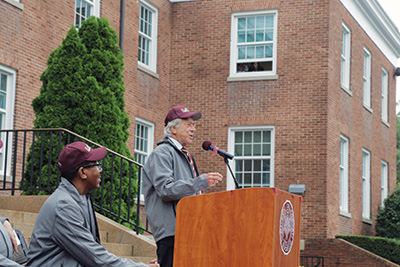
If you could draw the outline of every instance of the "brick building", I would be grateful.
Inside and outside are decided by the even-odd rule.
[[[66,0],[60,1],[38,0],[0,0],[0,20],[1,124],[2,129],[21,129],[33,127],[34,116],[30,103],[39,94],[41,73],[45,70],[47,57],[61,42],[72,25],[77,25],[89,15],[106,17],[120,37],[120,45],[125,57],[125,69],[124,74],[126,111],[131,119],[129,146],[139,162],[144,162],[156,142],[162,138],[165,114],[170,107],[180,104],[186,105],[190,110],[201,110],[203,117],[197,124],[196,138],[190,149],[195,156],[201,172],[219,171],[227,178],[215,191],[233,189],[234,185],[223,160],[201,149],[202,141],[209,140],[236,156],[231,165],[241,186],[275,187],[288,191],[291,184],[305,185],[304,201],[302,207],[301,236],[302,240],[332,238],[337,234],[352,234],[373,235],[376,213],[384,198],[396,187],[396,159],[395,72],[400,54],[400,34],[376,0],[304,0],[300,1],[258,0],[144,0],[140,1],[108,0]]]

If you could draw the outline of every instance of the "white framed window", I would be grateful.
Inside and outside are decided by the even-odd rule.
[[[136,117],[135,134],[135,139],[134,156],[136,161],[141,164],[144,165],[148,157],[152,151],[154,142],[154,124],[140,118]],[[144,200],[143,191],[143,186],[140,191],[141,199]],[[143,185],[142,180],[140,185]]]
[[[0,129],[13,129],[14,113],[15,96],[16,84],[16,70],[0,64]],[[7,148],[8,152],[5,156],[6,148],[6,134],[1,132],[0,137],[3,142],[3,146],[0,150],[0,177],[4,176],[4,170],[6,167],[6,174],[7,178],[10,174],[11,166],[11,152],[12,137],[11,133],[8,137],[8,146]],[[5,166],[6,158],[7,156],[7,166]]]
[[[364,47],[363,67],[363,105],[369,108],[371,107],[371,54],[368,49]]]
[[[347,25],[343,23],[342,24],[342,41],[341,62],[341,87],[346,90],[350,92],[350,60],[351,54],[350,56],[351,46],[351,32]]]
[[[362,151],[362,217],[369,220],[370,218],[370,197],[371,199],[370,192],[370,153],[368,150],[364,149]]]
[[[238,182],[240,188],[257,187],[274,187],[274,162],[275,130],[273,126],[250,126],[248,127],[230,127],[228,134],[228,151],[235,155],[235,160],[229,162],[231,167]],[[230,172],[228,172],[227,187],[229,189],[234,189],[235,185],[231,176]]]
[[[80,27],[83,21],[87,20],[90,16],[94,16],[99,17],[100,15],[100,0],[75,0],[75,25],[78,29]]]
[[[382,88],[382,92],[381,96],[382,100],[381,104],[382,106],[381,110],[382,116],[382,121],[387,123],[388,121],[388,73],[385,68],[382,68],[382,82],[381,86]]]
[[[340,207],[340,211],[345,213],[349,213],[348,206],[348,188],[349,184],[348,180],[349,168],[349,142],[348,138],[342,135],[340,137],[340,179],[339,183]]]
[[[382,208],[384,205],[384,200],[387,198],[388,194],[388,164],[386,161],[382,160],[381,165],[381,204]]]
[[[138,57],[138,62],[139,66],[146,68],[155,73],[157,71],[156,67],[157,61],[157,47],[158,15],[158,9],[152,5],[147,1],[142,0],[140,3],[139,31]]]
[[[276,74],[277,20],[278,15],[276,10],[267,10],[269,11],[246,12],[232,13],[231,24],[231,45],[230,68],[230,77],[246,77],[269,76]]]

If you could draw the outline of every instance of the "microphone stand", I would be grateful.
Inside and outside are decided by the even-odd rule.
[[[222,156],[223,156],[225,164],[227,165],[230,172],[233,178],[235,185],[236,189],[239,189],[239,185],[234,175],[230,166],[228,162],[228,158],[226,156],[219,154]]]

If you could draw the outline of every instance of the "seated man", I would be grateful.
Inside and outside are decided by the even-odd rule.
[[[17,246],[17,240],[12,227],[10,223],[7,218],[3,217],[0,217],[0,266],[4,267],[8,267],[21,266],[21,265],[14,261],[10,260],[14,252],[18,251]],[[2,145],[2,144],[0,139],[0,149]]]
[[[92,190],[99,188],[100,182],[101,164],[97,162],[106,156],[106,147],[91,149],[88,145],[82,142],[76,142],[65,146],[59,156],[58,164],[62,176],[62,180],[56,191],[46,200],[39,213],[34,228],[30,243],[29,261],[27,265],[33,267],[38,266],[42,267],[65,266],[149,266],[160,266],[153,261],[147,265],[142,263],[135,263],[128,259],[118,257],[110,253],[101,245],[94,210],[88,193]]]

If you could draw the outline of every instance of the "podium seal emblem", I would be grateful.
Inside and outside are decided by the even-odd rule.
[[[290,252],[293,244],[294,236],[294,224],[295,226],[294,213],[293,206],[289,200],[286,200],[282,207],[280,219],[280,241],[282,252],[287,256]]]

